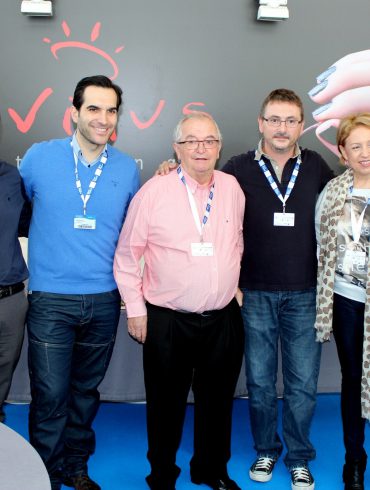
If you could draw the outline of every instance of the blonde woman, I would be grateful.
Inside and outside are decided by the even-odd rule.
[[[316,208],[316,230],[319,248],[318,286],[317,291],[317,317],[316,322],[317,340],[322,342],[328,340],[332,330],[335,337],[342,374],[341,408],[346,456],[343,471],[344,490],[363,490],[367,457],[364,447],[365,419],[370,419],[370,291],[369,270],[370,205],[370,113],[362,113],[344,118],[340,123],[337,134],[337,143],[341,158],[347,169],[343,174],[329,182],[320,195]]]

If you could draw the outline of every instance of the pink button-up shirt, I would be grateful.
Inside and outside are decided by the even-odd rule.
[[[238,283],[243,245],[242,228],[245,203],[244,194],[234,177],[215,170],[212,183],[202,186],[184,172],[187,184],[195,199],[200,219],[203,218],[211,184],[215,182],[214,195],[208,220],[203,229],[203,241],[213,243],[213,256],[192,256],[191,243],[199,242],[200,238],[190,206],[187,189],[175,170],[168,175],[161,177],[154,177],[145,184],[132,200],[119,240],[114,261],[114,275],[122,297],[125,301],[128,318],[146,315],[145,299],[155,305],[172,309],[199,313],[209,310],[221,309],[228,304],[235,295]],[[141,272],[141,259],[143,255],[145,264],[142,276]]]

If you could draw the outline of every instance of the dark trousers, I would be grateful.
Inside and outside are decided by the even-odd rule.
[[[366,453],[364,449],[365,431],[365,419],[361,417],[361,387],[363,348],[364,320],[364,303],[358,302],[336,294],[334,295],[333,324],[333,331],[337,347],[342,375],[341,408],[345,448],[347,461],[358,460],[366,460]]]
[[[95,451],[95,436],[92,426],[99,404],[99,393],[97,389],[105,374],[112,353],[120,312],[120,298],[118,290],[105,293],[82,295],[69,295],[35,292],[29,295],[29,309],[27,321],[29,340],[29,364],[32,400],[30,407],[29,423],[30,441],[40,455],[49,473],[53,490],[59,488],[62,475],[69,476],[87,472],[87,459]]]
[[[28,304],[24,290],[11,296],[0,299],[0,422],[3,422],[5,418],[3,411],[3,404],[8,394],[12,379],[13,374],[19,358],[23,341],[25,320]]]
[[[192,476],[202,477],[215,476],[221,477],[227,474],[227,463],[230,457],[231,426],[233,397],[242,362],[244,337],[241,313],[237,303],[234,299],[228,306],[221,310],[215,311],[208,316],[192,313],[182,313],[148,304],[148,331],[144,349],[144,371],[147,405],[148,459],[151,465],[151,473],[146,480],[152,489],[169,490],[175,488],[175,482],[180,470],[176,465],[176,453],[180,444],[188,394],[191,386],[194,394],[194,452],[191,464]]]

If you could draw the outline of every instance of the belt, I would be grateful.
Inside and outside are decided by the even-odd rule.
[[[204,311],[201,313],[192,312],[183,310],[171,310],[171,309],[152,304],[147,301],[146,304],[151,308],[163,310],[167,310],[176,314],[183,315],[191,315],[195,317],[205,317],[209,318],[211,317],[215,317],[223,313],[223,311],[229,307],[233,302],[236,299],[233,299],[230,303],[223,308],[218,310],[214,310]]]
[[[25,286],[23,282],[21,282],[11,285],[4,286],[0,286],[0,299],[11,296],[23,290]]]
[[[221,311],[219,310],[214,310],[204,311],[201,313],[192,312],[188,311],[180,310],[175,310],[177,314],[178,313],[187,315],[195,315],[203,317],[209,317],[219,313]]]

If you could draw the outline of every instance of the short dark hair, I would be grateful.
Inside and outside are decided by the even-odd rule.
[[[84,92],[86,88],[90,86],[94,86],[111,89],[115,91],[117,98],[117,111],[122,103],[122,90],[119,86],[115,84],[107,77],[103,75],[94,75],[96,76],[91,76],[81,79],[76,86],[74,93],[73,100],[73,106],[79,111],[84,101]]]
[[[266,106],[271,102],[284,102],[291,103],[298,106],[300,110],[301,114],[301,119],[304,120],[304,111],[303,104],[300,98],[294,91],[283,88],[279,88],[281,89],[276,89],[271,92],[264,100],[261,107],[260,114],[260,118],[264,117]]]

